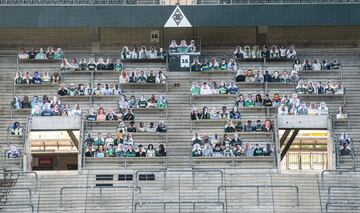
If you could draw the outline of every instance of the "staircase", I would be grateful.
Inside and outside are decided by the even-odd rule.
[[[322,202],[322,207],[325,212],[334,213],[341,212],[345,213],[356,212],[360,212],[360,205],[359,198],[360,200],[359,188],[358,184],[360,180],[360,175],[359,171],[349,171],[345,172],[337,171],[332,172],[325,172],[322,179],[319,175],[320,190]],[[330,198],[328,192],[330,187]]]
[[[190,124],[189,93],[190,89],[189,85],[189,73],[185,72],[167,72],[168,80],[168,93],[167,95],[169,104],[168,111],[168,145],[167,149],[168,161],[168,166],[171,168],[189,168],[191,165],[190,157],[191,153],[191,137]],[[180,87],[174,87],[175,82],[180,82]]]

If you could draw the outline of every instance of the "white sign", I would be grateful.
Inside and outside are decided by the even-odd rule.
[[[185,15],[179,7],[180,6],[177,6],[172,13],[164,26],[165,27],[192,27],[192,26],[188,20]]]
[[[181,55],[180,58],[180,66],[181,68],[186,67],[190,67],[190,59],[189,55]]]
[[[150,42],[153,43],[159,43],[159,30],[154,30],[150,31]]]

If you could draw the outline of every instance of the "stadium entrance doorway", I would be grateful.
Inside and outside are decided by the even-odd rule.
[[[323,130],[318,130],[314,131],[310,130],[300,130],[297,135],[285,156],[283,158],[281,162],[281,166],[282,170],[323,170],[328,169],[328,158],[327,145],[329,136],[327,131]],[[280,137],[284,136],[285,131],[281,130],[280,133]]]
[[[32,131],[29,136],[28,141],[30,145],[31,159],[31,169],[36,171],[43,170],[78,170],[78,153],[77,142],[75,142],[79,140],[79,131]]]
[[[298,171],[302,170],[311,171],[319,171],[331,169],[335,166],[335,162],[333,162],[334,156],[334,145],[332,141],[332,136],[331,132],[332,128],[330,120],[328,116],[317,116],[314,120],[314,116],[292,115],[282,115],[277,117],[276,126],[277,124],[277,147],[279,147],[279,151],[277,155],[277,164],[279,169],[283,171],[288,170]]]

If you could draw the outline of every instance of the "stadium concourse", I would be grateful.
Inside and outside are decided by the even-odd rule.
[[[356,10],[360,5],[355,1],[331,3],[322,1],[323,7],[318,6],[319,2],[286,2],[286,8],[267,0],[268,5],[261,5],[257,2],[214,1],[178,2],[176,7],[172,1],[55,1],[10,1],[0,1],[0,10],[5,18],[0,20],[0,147],[0,212],[132,212],[156,213],[161,212],[234,212],[274,212],[349,213],[360,212],[359,131],[360,126],[359,87],[360,18]],[[298,6],[304,10],[303,20],[291,17]],[[335,8],[346,15],[328,17],[326,12]],[[25,19],[17,14],[29,12],[36,15]],[[64,18],[49,23],[49,16]],[[244,19],[232,18],[240,12],[244,13]],[[149,11],[160,16],[149,20]],[[280,12],[291,18],[284,20],[279,16]],[[203,17],[208,11],[215,13],[211,16]],[[86,18],[78,19],[78,11]],[[97,8],[90,13],[86,8],[93,8]]]

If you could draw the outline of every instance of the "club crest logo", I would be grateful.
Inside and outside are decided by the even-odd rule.
[[[192,27],[192,26],[182,11],[179,7],[180,6],[177,6],[172,13],[168,19],[164,27]]]

